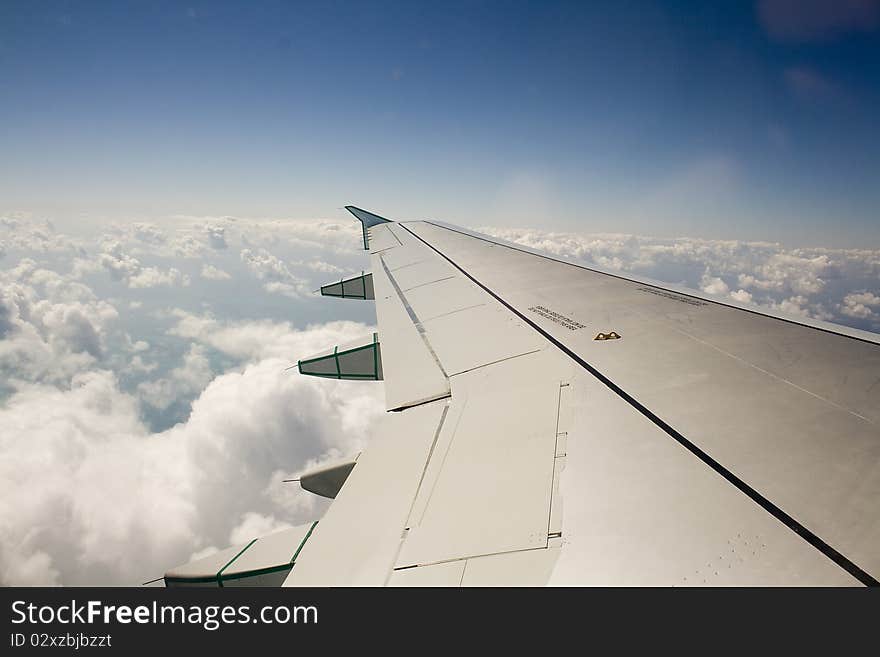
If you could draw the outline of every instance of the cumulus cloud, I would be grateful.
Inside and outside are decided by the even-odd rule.
[[[266,291],[280,294],[294,298],[309,294],[308,284],[305,280],[293,274],[282,260],[263,249],[254,250],[245,249],[240,252],[241,260],[258,279],[264,282],[264,287]]]
[[[338,344],[354,340],[372,332],[373,328],[351,321],[334,321],[310,326],[297,331],[290,322],[258,321],[238,321],[220,320],[209,314],[195,314],[175,308],[170,314],[178,321],[169,330],[169,334],[188,339],[193,339],[235,359],[248,360],[267,358],[285,359],[289,362],[304,358],[322,350],[329,344]]]
[[[341,221],[321,219],[313,220],[299,220],[266,218],[262,219],[239,217],[206,217],[179,215],[170,218],[174,221],[174,231],[168,243],[181,249],[177,255],[196,256],[201,257],[209,249],[219,254],[228,249],[240,246],[253,249],[262,248],[276,253],[280,247],[313,257],[321,253],[332,254],[334,263],[339,260],[338,256],[361,255],[357,238],[361,234],[358,222],[347,219]]]
[[[840,305],[840,309],[842,313],[850,317],[861,319],[877,318],[880,310],[880,296],[871,292],[861,291],[860,292],[847,294]]]
[[[149,348],[149,343],[143,340],[139,340],[131,344],[131,350],[135,352],[144,351]]]
[[[55,272],[41,267],[32,259],[23,259],[14,268],[0,273],[0,333],[3,339],[0,343],[0,371],[9,379],[22,379],[30,381],[66,381],[75,373],[98,362],[104,354],[105,342],[119,314],[112,304],[96,298],[90,289]]]
[[[152,381],[145,381],[138,385],[138,390],[143,401],[150,405],[159,409],[165,409],[178,399],[188,399],[193,395],[203,390],[213,377],[213,372],[204,347],[198,344],[192,344],[181,365],[171,370],[168,376]],[[141,365],[141,370],[150,371],[145,366]]]
[[[376,388],[319,384],[283,371],[283,360],[265,360],[215,378],[193,404],[190,419],[165,431],[151,434],[139,418],[136,397],[122,392],[112,372],[92,371],[77,375],[69,391],[42,385],[22,386],[0,410],[0,447],[3,451],[0,504],[0,580],[4,584],[132,584],[154,577],[200,550],[223,547],[247,533],[310,521],[320,509],[317,500],[296,504],[293,499],[310,495],[292,486],[270,492],[266,488],[281,479],[275,474],[297,472],[303,464],[324,454],[354,453],[362,448],[368,419],[382,411]]]
[[[341,273],[346,271],[345,269],[329,262],[314,259],[309,261],[301,261],[294,263],[297,266],[304,267],[315,272],[328,273]]]
[[[205,245],[193,236],[184,234],[176,237],[171,244],[171,248],[173,255],[185,258],[200,258],[206,250]]]
[[[210,280],[228,280],[232,277],[229,273],[209,264],[204,264],[200,272],[201,277]]]
[[[228,247],[225,236],[225,228],[222,226],[212,225],[206,227],[206,231],[210,246],[215,249],[225,249]]]
[[[159,365],[155,363],[148,363],[143,360],[142,356],[136,355],[132,357],[127,369],[131,372],[137,373],[138,372],[148,373],[154,371]]]
[[[166,243],[167,237],[163,230],[154,224],[146,223],[134,223],[131,227],[131,232],[133,237],[148,244],[159,245]]]
[[[77,241],[72,239],[68,235],[58,232],[52,222],[45,219],[35,219],[23,213],[16,213],[15,215],[0,217],[0,234],[4,235],[5,251],[22,251],[31,255],[40,254],[60,254],[77,252],[81,248]]]
[[[736,301],[743,303],[750,303],[754,300],[752,294],[744,290],[740,289],[730,293],[730,297]]]
[[[246,543],[254,537],[266,535],[292,527],[287,522],[280,521],[273,516],[265,515],[255,512],[246,512],[242,517],[240,523],[230,531],[229,544],[237,544]]]
[[[190,278],[182,273],[177,269],[173,267],[166,271],[161,271],[155,268],[149,267],[143,269],[135,275],[128,278],[128,286],[134,288],[143,288],[154,287],[160,285],[165,285],[172,286],[177,285],[188,286],[190,283]]]
[[[233,320],[205,309],[215,303],[227,311],[239,288],[227,287],[207,298],[185,290],[187,260],[209,254],[225,267],[202,262],[195,265],[221,288],[237,285],[225,270],[242,261],[210,247],[203,219],[178,223],[171,229],[151,223],[107,227],[102,235],[74,237],[58,233],[52,224],[16,217],[2,223],[4,244],[13,244],[0,271],[0,462],[0,584],[136,584],[159,575],[172,566],[254,536],[318,518],[328,503],[281,480],[298,475],[305,467],[363,450],[373,418],[384,412],[381,385],[309,380],[286,369],[296,358],[370,333],[373,327],[352,320],[301,327],[287,321],[243,317]],[[251,236],[258,281],[307,287],[294,270],[318,271],[305,263],[329,260],[345,271],[364,267],[356,232],[320,222],[279,223],[276,230],[256,222],[240,222]],[[326,229],[329,245],[308,253],[300,246],[317,244]],[[262,243],[288,255],[289,266],[263,249]],[[184,308],[156,306],[176,298]],[[268,294],[258,307],[278,306]],[[350,231],[353,237],[350,248],[341,246]],[[172,421],[156,423],[157,413]]]
[[[102,252],[93,260],[82,258],[77,259],[74,266],[74,270],[78,276],[103,269],[109,273],[112,279],[123,283],[131,288],[149,288],[163,285],[168,286],[189,286],[190,278],[174,266],[164,270],[153,266],[144,266],[137,258],[125,252],[122,243],[116,240],[106,240],[103,245]]]
[[[700,289],[708,294],[723,296],[727,295],[729,292],[729,286],[724,281],[717,277],[713,277],[705,274],[701,281]]]

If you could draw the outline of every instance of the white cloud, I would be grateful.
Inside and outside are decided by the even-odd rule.
[[[253,250],[245,249],[240,252],[240,258],[255,276],[264,283],[264,287],[268,292],[277,293],[294,298],[305,296],[310,292],[307,281],[293,274],[284,262],[264,249]]]
[[[78,241],[65,234],[58,232],[52,222],[47,220],[38,220],[23,214],[11,217],[0,217],[0,233],[4,238],[5,247],[7,251],[19,251],[24,252],[32,256],[36,254],[66,254],[79,252],[83,245]]]
[[[861,319],[878,318],[878,313],[876,309],[880,309],[880,296],[866,291],[861,292],[846,294],[840,307],[842,313],[850,317]]]
[[[108,240],[103,243],[101,253],[93,260],[82,258],[77,259],[74,264],[74,273],[78,276],[103,269],[108,272],[113,280],[122,282],[130,288],[149,288],[162,285],[171,286],[189,286],[190,278],[174,266],[166,270],[151,266],[145,266],[136,258],[125,252],[122,243],[116,240]]]
[[[146,381],[139,384],[137,389],[142,400],[153,407],[160,409],[166,409],[177,400],[190,398],[205,388],[214,375],[204,347],[197,344],[192,344],[181,365],[171,370],[168,376],[152,381]]]
[[[810,314],[806,307],[807,303],[806,297],[798,295],[782,300],[781,302],[772,304],[772,307],[788,314],[799,315],[806,317],[810,316]]]
[[[154,224],[146,223],[135,223],[131,225],[131,234],[137,239],[148,244],[159,245],[163,244],[167,242],[167,236],[163,230]]]
[[[140,355],[135,355],[131,360],[128,366],[128,371],[136,373],[139,372],[148,373],[158,369],[158,363],[146,363]]]
[[[329,346],[350,342],[373,332],[373,328],[351,321],[336,321],[310,326],[303,330],[296,330],[289,322],[257,321],[221,321],[210,315],[199,315],[176,309],[170,314],[177,319],[177,324],[169,330],[170,334],[183,338],[194,339],[223,353],[243,361],[252,361],[265,358],[285,359],[290,362],[313,355]]]
[[[288,322],[242,319],[233,321],[206,311],[202,305],[230,299],[230,289],[220,290],[212,300],[185,293],[187,260],[210,254],[220,262],[234,263],[234,256],[209,250],[204,218],[169,227],[151,224],[109,227],[101,239],[81,239],[59,234],[52,225],[15,217],[2,220],[3,244],[13,244],[0,274],[0,451],[0,584],[138,584],[197,554],[226,547],[234,539],[316,519],[328,503],[281,480],[299,474],[307,465],[361,451],[372,421],[384,411],[381,386],[307,379],[285,369],[297,358],[370,332],[371,327],[355,322],[333,322],[300,330]],[[216,219],[228,244],[250,234],[255,272],[266,288],[299,294],[310,287],[292,271],[297,265],[308,271],[351,270],[364,266],[356,232],[327,222],[260,222]],[[154,430],[153,414],[182,404],[187,412]],[[202,262],[195,269],[215,276],[221,289],[227,282],[219,266]],[[179,299],[186,309],[157,312],[156,299]],[[112,303],[105,295],[107,277],[124,285],[114,287]],[[168,285],[160,298],[139,291]],[[288,263],[266,250],[264,244],[289,255]]]
[[[224,271],[212,265],[206,263],[202,266],[201,273],[201,277],[210,280],[227,280],[231,279],[231,275]]]
[[[863,304],[869,306],[880,306],[880,296],[868,291],[863,291],[849,294],[845,297],[844,301],[848,303],[854,303]]]
[[[257,536],[263,536],[286,529],[292,526],[288,523],[280,521],[273,516],[265,515],[254,512],[246,512],[243,515],[240,523],[230,531],[229,543],[233,545],[238,544],[245,543]]]
[[[185,258],[201,258],[206,249],[205,245],[192,235],[183,234],[176,237],[171,244],[171,248],[173,255]]]
[[[188,421],[152,435],[139,419],[137,398],[120,390],[112,372],[94,371],[75,376],[70,390],[32,384],[21,386],[0,411],[0,446],[4,454],[0,469],[0,580],[4,584],[36,584],[133,583],[153,577],[208,546],[223,547],[246,534],[308,521],[315,516],[291,513],[294,498],[310,495],[289,484],[281,491],[269,492],[281,469],[295,470],[324,453],[355,453],[362,449],[371,420],[382,411],[379,387],[311,380],[283,371],[287,361],[266,359],[213,379],[194,402]],[[298,506],[312,512],[318,507],[309,502]]]
[[[225,234],[225,229],[223,226],[211,225],[206,227],[206,232],[210,246],[215,249],[226,249],[228,245],[227,244]]]
[[[126,280],[131,276],[136,275],[141,269],[140,262],[135,258],[123,252],[123,248],[121,243],[117,241],[104,243],[104,251],[98,256],[97,261],[102,267],[108,271],[114,280]]]
[[[31,259],[22,259],[17,266],[0,274],[0,369],[8,378],[32,381],[67,381],[74,374],[97,363],[104,355],[107,338],[118,318],[118,312],[114,306],[102,300],[98,300],[89,288],[77,282],[66,279],[57,273],[40,267]]]
[[[132,288],[147,288],[162,285],[173,286],[178,285],[187,287],[190,283],[190,279],[187,275],[183,275],[178,269],[172,267],[166,271],[161,271],[152,267],[147,267],[128,279],[128,286]]]
[[[713,277],[705,273],[701,281],[700,289],[707,294],[722,296],[727,295],[729,291],[729,286],[722,280],[718,277]]]
[[[331,263],[315,259],[308,261],[301,261],[293,263],[296,266],[303,267],[316,272],[327,273],[341,273],[346,271],[345,269]]]

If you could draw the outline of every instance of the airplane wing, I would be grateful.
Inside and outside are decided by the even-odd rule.
[[[375,297],[378,333],[300,363],[302,374],[384,381],[388,413],[375,429],[370,446],[354,461],[313,475],[308,486],[336,499],[298,550],[284,585],[414,585],[878,585],[880,563],[880,336],[821,322],[778,315],[659,283],[623,277],[435,221],[392,222],[358,208],[348,208],[362,222],[372,270],[356,284],[333,284],[332,297],[354,288],[358,299]]]

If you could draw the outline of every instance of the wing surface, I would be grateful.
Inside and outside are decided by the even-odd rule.
[[[388,415],[376,439],[400,442],[385,459],[357,464],[365,483],[350,478],[315,532],[287,584],[493,585],[498,584],[710,585],[871,585],[880,573],[880,346],[875,335],[832,325],[773,316],[651,282],[632,280],[550,257],[436,221],[373,224],[369,234]],[[359,535],[350,529],[353,519],[387,525],[389,542],[370,578],[350,577],[364,562],[362,548],[339,547]],[[404,501],[379,503],[389,480],[409,480]],[[419,444],[418,452],[402,457],[407,441]]]

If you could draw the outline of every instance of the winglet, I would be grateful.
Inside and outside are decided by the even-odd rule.
[[[368,228],[383,223],[389,223],[392,221],[362,209],[352,206],[345,206],[345,209],[351,213],[362,223],[364,246],[365,250],[369,250],[368,241]]]

